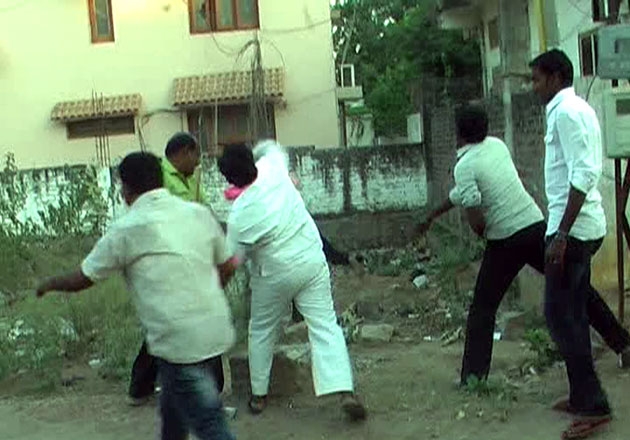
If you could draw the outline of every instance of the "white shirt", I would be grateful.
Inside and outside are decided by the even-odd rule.
[[[586,101],[576,95],[573,88],[566,88],[558,93],[546,107],[547,119],[545,166],[545,177],[549,216],[547,235],[551,235],[557,232],[566,209],[571,186],[586,194],[585,202],[573,226],[569,232],[569,235],[580,240],[598,240],[606,235],[606,222],[601,195],[597,188],[602,171],[602,142],[599,121],[595,112]]]
[[[239,257],[248,259],[252,277],[263,277],[286,273],[301,263],[320,261],[325,262],[321,240],[316,224],[308,212],[300,195],[290,179],[286,157],[279,147],[269,148],[256,163],[259,177],[235,200],[228,218],[227,236],[228,248]]]
[[[449,197],[454,205],[466,208],[481,208],[487,225],[485,233],[488,240],[499,240],[507,238],[521,230],[536,223],[543,221],[544,217],[534,200],[525,189],[518,175],[507,146],[500,139],[493,137],[487,137],[484,141],[478,144],[468,145],[459,149],[457,153],[458,161],[454,170],[455,187],[451,191]]]
[[[82,271],[91,281],[98,282],[117,271],[122,271],[132,293],[132,297],[140,320],[146,330],[149,353],[173,363],[189,364],[199,362],[226,352],[234,344],[235,334],[228,302],[221,288],[216,265],[227,261],[223,231],[209,210],[201,205],[181,200],[163,188],[145,193],[133,203],[127,214],[115,222],[95,246],[82,265]]]

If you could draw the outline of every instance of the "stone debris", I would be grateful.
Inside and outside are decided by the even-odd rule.
[[[393,339],[394,330],[395,330],[393,326],[388,324],[366,324],[361,327],[360,336],[361,340],[365,342],[389,342]]]

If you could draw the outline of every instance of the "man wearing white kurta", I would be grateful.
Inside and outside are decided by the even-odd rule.
[[[365,409],[354,395],[351,363],[342,330],[338,324],[333,305],[329,273],[318,230],[289,174],[287,157],[281,147],[274,142],[265,141],[256,147],[257,156],[261,156],[257,163],[251,150],[244,145],[227,147],[219,162],[219,167],[228,182],[241,190],[234,202],[228,220],[227,244],[237,261],[247,261],[250,270],[252,295],[249,335],[249,360],[252,394],[250,408],[255,415],[265,409],[274,349],[281,321],[293,299],[306,320],[311,348],[313,381],[316,395],[341,394],[343,408],[352,419],[365,419]]]

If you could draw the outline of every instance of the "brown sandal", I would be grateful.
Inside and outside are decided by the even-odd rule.
[[[565,440],[576,439],[583,439],[600,430],[606,426],[613,418],[609,415],[604,416],[590,417],[581,417],[573,421],[567,430],[563,431],[561,439]]]
[[[262,413],[265,409],[267,404],[267,396],[257,396],[253,395],[250,399],[248,404],[250,412],[254,415],[258,415]]]
[[[343,397],[341,405],[343,410],[352,422],[357,421],[365,420],[367,417],[367,412],[365,406],[352,394],[348,394]]]

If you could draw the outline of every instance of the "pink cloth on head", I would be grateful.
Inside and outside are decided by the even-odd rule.
[[[231,185],[224,191],[224,195],[227,201],[233,201],[237,199],[248,187],[249,186],[241,188]]]

